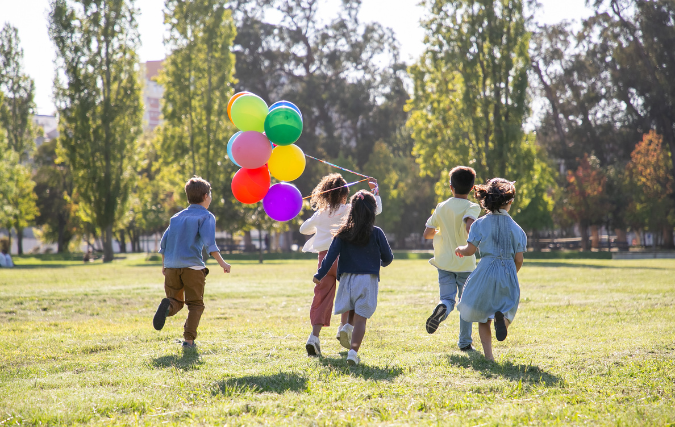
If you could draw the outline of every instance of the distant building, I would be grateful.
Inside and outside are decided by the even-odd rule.
[[[143,100],[145,109],[143,118],[144,124],[144,130],[151,131],[161,124],[161,100],[163,96],[164,88],[156,81],[156,77],[158,76],[163,64],[163,60],[158,61],[148,61],[141,64],[143,70],[145,75],[145,83],[143,91]]]
[[[56,116],[44,115],[35,115],[32,119],[35,126],[43,129],[38,134],[35,140],[36,147],[39,147],[43,142],[51,140],[56,138],[59,136],[58,129],[58,119]]]

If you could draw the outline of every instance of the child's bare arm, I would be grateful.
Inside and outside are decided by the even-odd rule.
[[[514,259],[516,267],[517,273],[520,270],[523,264],[524,260],[524,256],[523,252],[518,252],[517,254],[516,252]]]
[[[478,248],[471,243],[467,243],[466,245],[460,246],[455,249],[455,253],[457,256],[461,258],[465,256],[470,256],[474,255],[477,249]]]
[[[433,239],[437,232],[438,231],[434,228],[426,227],[424,231],[423,236],[426,239]]]
[[[220,252],[216,251],[210,253],[211,256],[216,259],[219,264],[224,271],[224,273],[229,273],[231,269],[231,266],[223,260],[222,256],[221,256]]]
[[[471,225],[476,221],[472,218],[466,218],[465,221],[466,227],[466,229],[467,235],[470,231]]]

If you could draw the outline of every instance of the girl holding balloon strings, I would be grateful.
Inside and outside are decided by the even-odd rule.
[[[383,231],[374,225],[376,209],[376,200],[372,193],[362,190],[352,197],[348,216],[337,231],[328,251],[313,279],[318,286],[340,256],[336,277],[340,282],[335,303],[335,314],[348,313],[348,322],[353,325],[353,331],[346,363],[357,366],[360,362],[358,354],[366,329],[366,322],[375,312],[377,304],[380,266],[387,267],[393,260],[393,254]]]
[[[342,175],[337,172],[324,177],[312,192],[311,207],[316,211],[314,215],[302,224],[300,228],[301,233],[314,236],[307,241],[303,248],[303,252],[311,252],[318,253],[318,264],[321,265],[333,240],[333,235],[347,218],[352,208],[351,204],[347,204],[349,189]],[[310,310],[310,319],[312,326],[312,331],[306,343],[306,348],[309,356],[321,356],[319,335],[323,327],[330,326],[330,322],[336,290],[338,263],[336,258],[325,276],[315,286],[313,299]],[[342,316],[336,337],[345,348],[350,348],[353,329],[353,325],[349,321],[346,311]],[[382,205],[378,190],[377,181],[370,177],[368,184],[372,191],[375,204],[374,216],[382,212]]]

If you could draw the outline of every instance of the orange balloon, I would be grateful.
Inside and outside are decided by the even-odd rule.
[[[235,124],[232,120],[231,113],[231,108],[235,100],[239,97],[243,95],[250,94],[250,92],[244,91],[236,94],[231,97],[229,101],[227,106],[227,110],[228,116],[232,123]]]

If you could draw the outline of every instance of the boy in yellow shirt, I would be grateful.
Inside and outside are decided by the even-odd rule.
[[[470,202],[467,198],[474,186],[475,178],[475,170],[469,167],[459,166],[451,170],[449,174],[452,197],[438,204],[432,215],[427,221],[424,235],[424,239],[433,239],[434,257],[429,262],[438,269],[440,294],[440,301],[426,322],[426,329],[429,334],[433,334],[441,323],[455,307],[456,302],[461,296],[464,285],[469,275],[476,267],[476,260],[474,256],[460,258],[454,254],[455,248],[466,244],[471,225],[478,217],[480,213],[480,205]],[[471,334],[472,330],[472,323],[464,321],[460,318],[460,331],[458,345],[462,351],[473,351]]]

